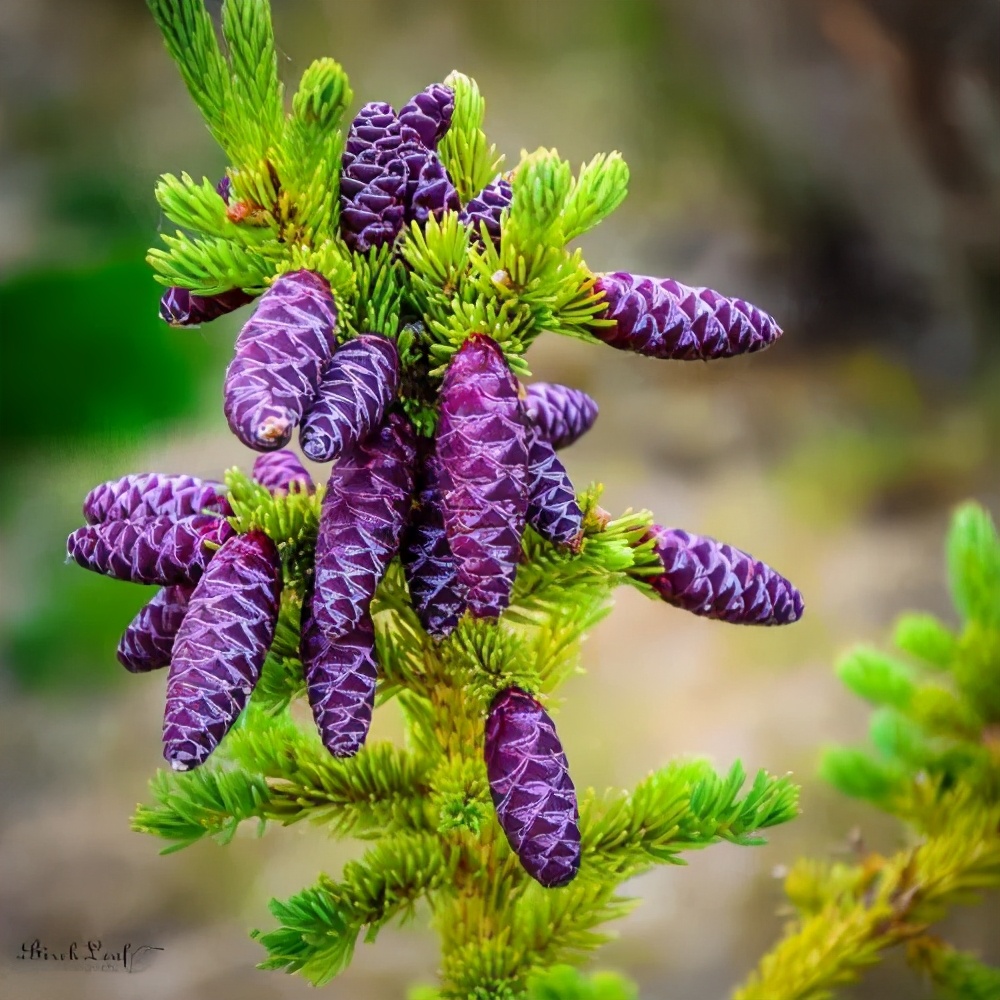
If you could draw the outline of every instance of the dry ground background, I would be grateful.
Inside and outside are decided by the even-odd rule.
[[[585,645],[586,674],[568,684],[558,722],[578,785],[626,786],[675,755],[697,754],[793,774],[803,783],[803,815],[759,849],[713,848],[634,882],[642,901],[598,963],[634,974],[648,998],[714,1000],[743,977],[780,930],[780,886],[771,871],[800,854],[837,855],[856,825],[875,849],[892,850],[898,831],[863,806],[841,800],[814,777],[820,746],[863,738],[867,710],[838,686],[831,669],[838,653],[859,640],[884,641],[897,612],[922,607],[948,617],[941,540],[953,503],[972,495],[1000,513],[1000,290],[1000,6],[991,0],[720,0],[509,0],[501,6],[451,0],[274,0],[287,84],[315,57],[332,53],[349,69],[357,100],[401,100],[456,66],[477,78],[488,100],[488,130],[509,157],[544,143],[578,162],[603,149],[621,149],[633,170],[627,204],[584,243],[590,266],[672,276],[747,297],[781,319],[787,337],[767,354],[705,366],[658,363],[548,337],[532,351],[534,374],[584,387],[603,407],[596,429],[566,456],[576,482],[604,481],[608,509],[648,505],[662,522],[716,535],[761,556],[800,584],[809,608],[802,623],[787,630],[741,630],[695,619],[629,592]],[[216,176],[222,167],[139,0],[9,0],[0,6],[0,319],[4,331],[0,708],[0,994],[12,998],[267,1000],[313,995],[300,980],[251,968],[260,955],[245,930],[268,923],[266,900],[288,895],[358,852],[303,827],[159,858],[157,844],[128,831],[128,817],[159,761],[160,677],[124,677],[112,656],[116,637],[142,595],[63,565],[63,542],[85,490],[106,477],[146,468],[211,475],[250,458],[225,429],[218,401],[221,373],[238,319],[195,332],[171,332],[155,321],[156,290],[140,259],[160,224],[151,189],[160,170]],[[436,968],[433,941],[417,926],[386,930],[325,993],[346,1000],[388,999]],[[92,939],[162,945],[166,951],[142,977],[17,971],[13,958],[22,940]],[[957,941],[1000,960],[997,908],[968,910],[950,923]],[[926,993],[895,957],[845,997],[922,997]],[[391,707],[377,717],[378,736],[399,732]]]

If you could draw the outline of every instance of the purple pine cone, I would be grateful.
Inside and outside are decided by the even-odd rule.
[[[304,468],[295,454],[291,450],[283,449],[278,451],[266,453],[259,456],[254,463],[252,476],[255,481],[272,492],[289,492],[293,483],[297,484],[298,492],[307,492],[312,490],[314,486],[313,481],[308,471]]]
[[[307,457],[320,462],[331,461],[357,441],[366,437],[381,421],[386,408],[395,396],[399,381],[399,361],[395,343],[377,334],[362,334],[342,346],[329,362],[319,388],[317,399],[307,414],[300,430],[300,442]]]
[[[122,519],[137,520],[160,516],[168,516],[175,519],[207,511],[228,516],[231,512],[224,483],[206,482],[192,476],[146,473],[129,475],[117,480],[110,480],[96,487],[88,493],[83,504],[84,519],[90,524]]]
[[[168,680],[163,731],[164,756],[174,770],[186,770],[203,763],[235,722],[256,684],[275,632],[282,581],[281,564],[274,542],[260,531],[231,538],[220,550],[190,598],[188,611],[177,634]]]
[[[511,847],[527,873],[544,887],[557,887],[569,883],[579,871],[581,852],[578,805],[566,758],[552,720],[537,701],[518,688],[510,688],[497,695],[491,706],[485,732],[485,759],[491,794],[499,822]]]
[[[465,608],[458,583],[456,562],[451,552],[444,526],[439,489],[436,455],[432,452],[425,456],[413,511],[403,539],[400,555],[413,607],[422,625],[430,635],[441,638],[453,632]]]
[[[623,272],[598,276],[594,291],[604,293],[608,305],[598,318],[616,321],[614,326],[593,328],[594,335],[613,347],[660,359],[708,360],[755,352],[766,348],[780,336],[782,331],[770,316],[741,299],[726,298],[711,289],[690,287],[670,279],[660,279]]]
[[[407,189],[407,220],[423,224],[431,217],[439,221],[446,211],[460,211],[461,205],[457,192],[442,162],[434,152],[427,152],[416,177],[411,173]]]
[[[551,444],[532,429],[529,433],[528,458],[528,497],[527,522],[543,537],[557,545],[567,546],[575,551],[579,550],[583,527],[583,516],[572,483],[564,466],[557,456]]]
[[[595,400],[583,391],[558,384],[541,382],[527,386],[526,411],[537,433],[557,450],[567,447],[575,442],[593,426],[598,414],[598,406]]]
[[[460,218],[464,224],[472,226],[472,238],[474,242],[481,242],[480,224],[485,223],[488,234],[495,246],[499,248],[501,237],[501,213],[510,207],[512,200],[512,188],[509,181],[500,175],[484,187],[482,191],[471,199],[462,210]]]
[[[253,316],[245,325],[236,341],[235,354],[225,376],[225,412],[232,431],[249,447],[263,451],[279,449],[288,443],[293,428],[314,400],[323,371],[335,348],[337,312],[329,284],[321,275],[307,269],[279,276],[262,298]]]
[[[332,639],[326,637],[313,619],[307,600],[303,610],[300,656],[303,664],[309,702],[324,746],[336,757],[351,757],[364,745],[369,729],[374,705],[377,674],[374,627],[369,616],[364,614],[357,625],[342,635]]]
[[[173,327],[195,327],[229,313],[253,301],[256,296],[238,288],[210,296],[197,295],[186,289],[171,285],[161,296],[159,308],[159,317]]]
[[[205,547],[207,542],[219,546],[235,533],[225,518],[208,515],[193,515],[176,520],[166,515],[137,521],[119,519],[82,527],[70,534],[67,543],[68,556],[85,568],[122,580],[146,584],[172,585],[197,583],[216,550]]]
[[[328,639],[340,637],[355,629],[367,614],[375,589],[397,551],[409,512],[414,477],[415,437],[412,427],[404,416],[392,412],[376,431],[344,453],[332,471],[322,507],[316,545],[313,614],[317,626]]]
[[[384,102],[370,102],[364,106],[354,118],[348,130],[342,164],[344,168],[348,167],[356,157],[387,139],[398,139],[401,133],[401,124],[393,106]]]
[[[402,125],[413,129],[427,149],[434,150],[450,126],[454,109],[454,91],[444,84],[434,83],[415,96],[399,111],[399,119]]]
[[[118,661],[130,672],[145,672],[167,666],[170,662],[176,635],[187,611],[190,596],[194,588],[187,585],[163,587],[139,612],[122,635],[117,652]]]
[[[646,578],[666,602],[699,615],[735,624],[782,625],[797,621],[804,611],[801,594],[789,581],[768,566],[742,551],[708,537],[655,525],[650,532],[665,568],[663,575]]]
[[[479,333],[468,338],[451,361],[442,384],[436,444],[443,518],[452,552],[457,562],[459,586],[474,617],[497,617],[509,602],[520,553],[528,503],[527,484],[527,426],[515,379],[495,341]]]
[[[372,248],[392,243],[404,225],[407,185],[409,173],[406,163],[395,149],[373,147],[350,159],[345,152],[340,185],[341,214],[340,219],[341,235],[350,250],[364,254]]]

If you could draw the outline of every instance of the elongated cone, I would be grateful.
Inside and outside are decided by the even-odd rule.
[[[499,175],[467,203],[460,213],[460,218],[463,223],[472,226],[472,238],[474,242],[481,242],[480,225],[485,223],[488,234],[495,246],[499,248],[501,237],[501,218],[503,211],[510,207],[512,200],[512,188],[509,181]]]
[[[310,270],[299,270],[278,277],[262,298],[255,312],[237,338],[234,357],[225,376],[225,412],[231,428],[244,444],[259,451],[275,450],[287,444],[294,427],[314,401],[323,372],[334,350],[337,313],[329,283],[320,275]]]
[[[660,359],[708,360],[755,352],[766,348],[783,333],[772,317],[741,299],[724,297],[711,289],[687,286],[671,279],[661,279],[621,272],[599,275],[594,292],[604,292],[608,306],[598,318],[615,321],[613,326],[592,328],[595,336],[616,348]]]
[[[572,483],[564,466],[557,456],[551,444],[532,429],[529,433],[528,462],[528,497],[527,522],[543,537],[557,545],[579,548],[583,527],[583,516]]]
[[[412,98],[401,108],[398,116],[402,126],[413,129],[427,149],[434,150],[450,126],[454,109],[454,91],[449,87],[440,83],[430,85]]]
[[[303,665],[309,702],[324,746],[336,757],[351,757],[362,747],[368,734],[374,705],[377,674],[374,627],[369,616],[364,614],[358,624],[342,635],[332,639],[326,637],[316,624],[308,600],[303,607],[300,654]]]
[[[253,467],[253,479],[273,493],[289,492],[294,482],[301,493],[313,490],[314,484],[309,473],[302,465],[293,451],[283,449],[278,451],[262,454],[256,460]]]
[[[559,887],[571,881],[579,870],[581,854],[578,805],[566,758],[552,720],[538,702],[520,688],[510,688],[498,694],[491,705],[485,731],[485,759],[491,794],[499,822],[512,849],[529,875],[545,887]]]
[[[473,616],[496,618],[509,602],[519,558],[528,503],[527,486],[527,425],[516,383],[497,344],[485,335],[476,334],[467,339],[451,361],[443,381],[436,441],[442,514],[452,552],[457,562],[459,586]]]
[[[329,363],[322,380],[316,401],[306,415],[300,430],[300,442],[307,457],[315,461],[331,461],[357,441],[366,437],[381,421],[385,410],[396,394],[399,382],[399,360],[395,345],[391,340],[376,334],[362,334],[340,347]]]
[[[119,519],[82,527],[70,534],[67,543],[68,556],[87,569],[122,580],[146,584],[172,585],[197,583],[215,552],[208,545],[219,546],[235,533],[227,519],[210,515],[193,515],[176,520],[166,515],[138,521]]]
[[[273,542],[260,531],[231,538],[220,550],[191,596],[188,611],[176,637],[168,679],[163,732],[164,756],[174,770],[186,770],[203,763],[235,722],[255,686],[274,635],[282,582],[280,558]]]
[[[333,468],[322,506],[315,553],[315,576],[312,614],[318,628],[327,639],[341,637],[357,627],[367,614],[376,587],[398,549],[410,508],[415,466],[415,435],[407,418],[391,412],[380,428],[344,453]]]
[[[415,505],[404,535],[400,555],[413,607],[422,625],[429,634],[438,638],[445,637],[453,631],[465,609],[465,604],[459,589],[456,560],[452,554],[445,531],[440,497],[436,454],[431,452],[424,457],[418,484]]]
[[[594,399],[581,390],[558,384],[541,382],[528,385],[526,393],[526,408],[529,419],[538,434],[557,450],[567,447],[575,442],[593,426],[598,414],[598,405]]]
[[[459,212],[461,205],[457,191],[442,162],[434,152],[428,152],[425,157],[416,176],[411,174],[408,181],[406,219],[421,224],[425,224],[430,217],[439,221],[446,211]]]
[[[225,484],[215,482],[206,482],[191,476],[145,473],[129,475],[100,484],[88,493],[83,504],[83,514],[88,524],[97,524],[105,521],[122,519],[137,520],[164,515],[175,519],[204,512],[231,515]]]
[[[187,585],[176,585],[163,588],[141,609],[122,635],[117,652],[118,659],[129,672],[145,672],[168,666],[170,662],[176,634],[187,611],[190,596],[194,588]]]
[[[782,625],[797,621],[804,611],[801,594],[789,581],[765,564],[743,551],[705,536],[654,525],[650,532],[665,568],[662,575],[646,579],[666,602],[698,615],[735,624]]]

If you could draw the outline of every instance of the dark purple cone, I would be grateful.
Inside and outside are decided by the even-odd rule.
[[[449,364],[441,390],[436,444],[443,518],[452,552],[457,562],[459,587],[473,616],[496,618],[509,602],[519,558],[527,508],[527,425],[515,380],[498,346],[488,336],[477,334],[467,339]]]
[[[711,289],[690,287],[670,279],[660,279],[623,272],[599,275],[594,289],[607,297],[607,308],[596,318],[616,321],[612,327],[593,327],[593,334],[613,347],[660,359],[708,360],[755,352],[766,348],[780,336],[782,331],[770,316],[741,299],[726,298]]]
[[[444,84],[434,83],[415,96],[399,111],[399,119],[402,125],[411,128],[416,132],[424,146],[431,150],[436,149],[438,143],[450,126],[454,109],[454,91]]]
[[[216,295],[204,296],[194,294],[187,289],[172,286],[165,291],[160,300],[159,315],[162,320],[174,327],[192,327],[201,325],[233,311],[253,301],[256,296],[237,288]]]
[[[557,450],[567,447],[575,442],[593,426],[598,414],[598,406],[595,400],[583,391],[558,384],[540,382],[528,386],[525,405],[529,419],[538,434]]]
[[[122,635],[117,652],[118,661],[130,672],[146,672],[169,665],[177,632],[187,611],[190,596],[194,588],[187,585],[163,587],[139,612]]]
[[[216,550],[205,545],[221,545],[235,533],[225,518],[208,515],[192,515],[178,520],[165,516],[136,521],[120,519],[82,527],[70,534],[67,543],[67,555],[85,568],[122,580],[146,584],[172,585],[197,583]]]
[[[736,624],[781,625],[797,621],[804,611],[801,594],[788,580],[766,565],[740,550],[707,537],[655,525],[649,530],[665,568],[663,575],[645,578],[666,602],[699,615]]]
[[[89,492],[83,503],[84,518],[90,525],[117,519],[139,520],[163,515],[176,519],[205,511],[226,515],[231,514],[225,485],[217,482],[205,482],[192,476],[145,473],[130,475],[101,484]]]
[[[433,452],[425,456],[413,510],[402,541],[400,555],[413,607],[422,625],[429,634],[439,638],[448,636],[454,629],[466,607],[458,586],[457,565],[447,540],[441,508],[436,457]]]
[[[579,871],[581,852],[578,805],[566,758],[552,720],[537,701],[519,688],[510,688],[497,695],[491,706],[485,732],[485,759],[491,794],[499,822],[511,847],[527,873],[544,887],[557,887],[569,883]]]
[[[406,164],[395,149],[380,149],[374,146],[349,160],[345,153],[340,185],[341,214],[340,219],[341,235],[350,250],[363,254],[372,248],[392,243],[404,225],[407,183],[409,172]]]
[[[509,181],[499,175],[485,187],[466,204],[460,216],[462,222],[472,226],[472,238],[474,242],[481,242],[480,224],[485,223],[489,235],[495,246],[499,248],[501,236],[501,213],[510,207],[512,200],[512,189]]]
[[[255,481],[272,492],[289,492],[294,482],[300,492],[312,491],[314,484],[308,471],[304,468],[295,454],[291,450],[283,449],[278,451],[266,453],[259,456],[254,463],[252,476]]]
[[[313,619],[307,603],[303,609],[300,657],[303,664],[309,702],[324,746],[336,757],[351,757],[364,745],[369,729],[374,705],[377,674],[374,627],[369,616],[365,614],[354,628],[334,639],[327,638]]]
[[[316,401],[306,415],[300,430],[300,442],[307,457],[320,462],[331,461],[358,440],[367,436],[381,421],[386,408],[395,397],[399,381],[399,360],[395,345],[391,340],[376,334],[362,334],[343,345],[329,362],[320,385]]]
[[[231,428],[244,444],[259,451],[275,450],[287,444],[294,427],[314,400],[324,369],[336,346],[335,339],[337,312],[329,284],[320,274],[307,270],[300,270],[279,276],[262,298],[256,310],[237,338],[234,357],[225,376],[225,412]]]
[[[532,429],[528,438],[528,497],[527,522],[543,537],[555,544],[578,549],[583,529],[583,517],[572,483],[564,466],[557,456],[551,444]]]
[[[442,162],[434,152],[428,152],[415,179],[411,173],[408,187],[407,220],[423,224],[431,217],[439,221],[446,211],[460,211],[461,205],[457,192]]]
[[[397,551],[409,512],[414,477],[415,437],[412,427],[404,416],[392,412],[376,431],[344,453],[332,470],[321,512],[315,554],[313,613],[316,625],[328,639],[339,638],[358,626],[367,613],[376,587]]]
[[[190,598],[188,611],[177,634],[168,678],[163,732],[164,756],[174,770],[184,770],[201,765],[218,745],[245,706],[257,682],[274,635],[282,583],[281,562],[275,545],[264,533],[256,531],[230,539],[219,551]]]
[[[398,139],[401,133],[401,124],[395,111],[390,104],[383,102],[370,102],[362,108],[351,123],[346,140],[342,163],[345,169],[353,162],[355,158],[367,150],[375,148],[377,144],[386,140]]]

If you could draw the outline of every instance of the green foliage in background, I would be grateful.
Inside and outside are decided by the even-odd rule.
[[[938,939],[934,928],[954,906],[976,902],[984,891],[1000,889],[1000,539],[986,510],[970,502],[956,511],[947,542],[948,578],[960,625],[956,630],[927,614],[907,614],[898,621],[894,637],[899,656],[863,646],[841,660],[837,670],[846,687],[875,706],[870,725],[871,749],[835,748],[825,753],[821,772],[840,792],[869,802],[901,821],[906,846],[888,858],[862,850],[854,863],[800,860],[788,872],[784,887],[796,914],[782,940],[764,959],[734,1000],[826,1000],[838,987],[853,982],[891,946],[903,946],[911,966],[933,982],[939,998],[995,1000],[1000,996],[1000,972]]]

